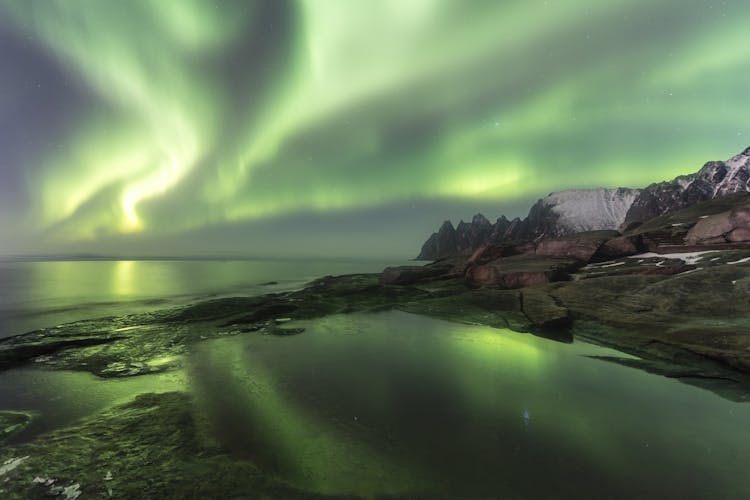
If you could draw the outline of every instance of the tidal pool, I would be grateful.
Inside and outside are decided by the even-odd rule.
[[[183,390],[186,385],[181,371],[115,379],[102,379],[88,373],[68,371],[53,371],[30,368],[21,368],[0,373],[0,410],[19,410],[30,413],[33,417],[30,423],[25,429],[6,440],[4,444],[14,444],[28,441],[43,433],[62,428],[75,423],[108,407],[130,401],[138,394],[167,392]]]
[[[292,325],[307,328],[304,334],[284,338],[251,334],[200,343],[186,362],[187,384],[195,397],[196,412],[202,414],[221,445],[238,458],[251,459],[269,473],[306,490],[325,493],[349,493],[367,497],[382,495],[477,498],[748,498],[750,494],[746,465],[750,462],[750,405],[725,400],[711,392],[588,356],[625,356],[614,351],[583,343],[563,344],[505,330],[456,324],[398,312],[334,316]]]

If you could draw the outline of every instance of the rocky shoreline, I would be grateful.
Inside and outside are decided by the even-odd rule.
[[[750,225],[750,195],[742,194],[707,201],[624,230],[586,232],[555,239],[482,246],[471,254],[459,254],[427,264],[388,268],[381,273],[322,277],[299,290],[253,297],[217,299],[170,310],[76,322],[0,340],[0,370],[29,365],[42,369],[86,371],[103,378],[129,377],[180,369],[181,358],[194,344],[216,337],[245,334],[290,335],[304,334],[302,329],[288,327],[287,322],[347,313],[397,310],[458,322],[504,328],[567,342],[582,340],[636,355],[638,359],[606,358],[612,361],[700,386],[733,401],[750,401],[750,244],[738,238]],[[143,397],[116,413],[101,415],[77,430],[62,431],[18,447],[6,447],[0,457],[6,468],[3,490],[12,497],[43,496],[48,489],[62,487],[57,483],[30,483],[27,479],[41,470],[60,469],[60,476],[69,476],[56,450],[66,446],[75,454],[83,446],[76,436],[93,427],[134,426],[134,439],[146,439],[142,454],[171,453],[148,441],[161,427],[153,422],[153,415],[182,415],[187,402],[178,394]],[[249,464],[243,464],[257,487],[293,496],[300,494],[280,483],[269,482]],[[9,422],[1,441],[23,428],[29,417],[9,412],[1,417]],[[170,474],[182,474],[196,466],[184,453]],[[174,450],[196,445],[192,433],[175,437]],[[210,463],[227,461],[217,450],[200,448]],[[164,484],[141,484],[142,491],[157,495],[165,493]],[[101,493],[112,485],[91,478]],[[128,489],[126,477],[119,490]],[[125,422],[132,417],[140,423]]]
[[[595,231],[549,240],[481,247],[471,255],[461,254],[423,265],[388,268],[381,273],[323,277],[296,291],[243,298],[217,299],[175,309],[70,323],[0,340],[0,370],[30,364],[43,368],[87,371],[101,377],[123,377],[170,370],[188,346],[206,339],[252,332],[276,335],[294,335],[302,332],[285,326],[286,321],[318,318],[333,314],[380,311],[394,309],[448,320],[516,330],[567,341],[578,338],[610,346],[660,362],[669,362],[700,373],[699,377],[730,379],[745,384],[750,365],[750,242],[717,243],[716,230],[735,235],[750,226],[750,195],[744,194],[715,199],[656,219],[625,232]],[[705,244],[682,247],[690,252],[676,253],[674,244],[661,253],[664,234]]]

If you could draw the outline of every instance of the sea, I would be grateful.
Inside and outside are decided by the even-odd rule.
[[[404,264],[408,261],[384,260],[322,259],[254,259],[232,260],[211,259],[193,260],[73,260],[51,261],[0,261],[0,338],[78,320],[141,312],[184,305],[209,299],[232,296],[248,296],[297,289],[313,279],[327,275],[380,272],[385,266]]]

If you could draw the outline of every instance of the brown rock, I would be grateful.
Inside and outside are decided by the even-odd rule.
[[[594,256],[594,260],[609,260],[634,255],[644,250],[643,238],[639,235],[633,236],[622,236],[611,239],[602,244]]]
[[[747,241],[742,239],[733,239],[724,237],[737,230],[750,230],[750,205],[742,205],[728,211],[713,215],[700,220],[688,233],[686,240],[688,244],[714,244],[728,241]],[[739,231],[733,238],[744,238],[746,231]]]
[[[544,240],[537,244],[536,255],[563,258],[573,258],[584,262],[588,262],[602,245],[602,244],[611,239],[619,236],[618,231],[592,231],[588,232],[584,232],[561,238]]]
[[[717,236],[710,238],[706,239],[699,242],[700,245],[715,245],[727,243],[727,241],[726,237],[722,236]]]
[[[660,253],[660,248],[667,246],[678,246],[685,245],[685,240],[687,233],[687,228],[680,226],[669,227],[658,230],[651,230],[641,234],[644,246],[648,251]]]
[[[750,242],[750,228],[746,228],[737,228],[732,231],[727,235],[727,239],[731,242]]]
[[[572,320],[568,309],[560,306],[556,303],[553,297],[540,290],[525,290],[521,293],[522,303],[522,311],[533,325],[542,328],[562,328],[570,325]]]
[[[729,233],[735,228],[735,224],[731,219],[731,211],[727,211],[722,213],[706,217],[698,221],[688,232],[686,239],[687,244],[703,244],[706,242],[720,238],[723,240],[723,235]]]
[[[570,279],[570,273],[580,268],[582,263],[574,259],[566,259],[543,257],[532,255],[521,255],[501,259],[482,265],[469,266],[465,274],[466,282],[473,286],[490,286],[508,289],[516,289]]]
[[[750,205],[744,205],[735,208],[731,211],[730,218],[733,224],[737,227],[750,227]]]
[[[670,276],[682,273],[696,269],[696,266],[689,264],[670,264],[672,265],[648,267],[644,267],[641,271],[637,270],[627,274],[642,274],[652,276]]]
[[[498,259],[523,254],[535,252],[536,245],[532,242],[525,242],[527,243],[494,245],[488,244],[480,246],[471,256],[466,263],[468,265],[479,265],[488,263]]]
[[[380,283],[384,284],[401,285],[408,285],[413,284],[419,281],[435,277],[446,274],[447,270],[445,267],[402,266],[390,267],[385,268],[380,277]]]

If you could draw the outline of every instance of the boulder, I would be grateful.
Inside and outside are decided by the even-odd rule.
[[[660,249],[664,247],[685,245],[685,242],[688,231],[687,227],[683,225],[672,225],[658,229],[652,229],[641,233],[643,245],[648,251],[653,252],[660,253]]]
[[[639,235],[631,236],[620,236],[609,240],[603,243],[596,252],[593,260],[603,261],[630,256],[640,253],[644,250],[643,238]]]
[[[750,242],[750,228],[736,228],[727,235],[727,239],[731,242]]]
[[[706,217],[697,222],[688,232],[686,239],[687,243],[692,245],[699,244],[704,244],[707,242],[717,242],[717,240],[726,241],[723,236],[736,228],[731,218],[731,211],[727,211],[722,213]]]
[[[727,238],[724,236],[715,236],[717,237],[712,237],[698,242],[698,244],[703,245],[718,245],[722,244],[727,243]]]
[[[743,205],[737,207],[731,211],[731,219],[735,226],[740,227],[750,227],[750,205]]]
[[[620,236],[619,232],[615,231],[602,230],[578,233],[573,235],[556,239],[550,239],[544,240],[538,243],[535,251],[536,255],[560,258],[572,258],[584,262],[589,262],[599,248],[607,241]]]
[[[569,326],[572,321],[569,310],[558,305],[553,297],[542,291],[533,289],[521,291],[522,311],[533,325],[540,328],[563,328]]]
[[[750,205],[741,205],[731,210],[706,217],[698,221],[689,231],[686,238],[687,243],[692,245],[701,244],[711,244],[722,243],[728,241],[747,241],[742,239],[747,234],[745,230],[750,230]],[[736,230],[740,230],[735,234]]]
[[[400,266],[396,267],[386,267],[381,274],[380,279],[380,284],[403,285],[409,285],[424,280],[446,274],[446,268],[436,266],[432,267],[414,266]]]
[[[32,415],[25,412],[12,411],[4,410],[0,410],[0,442],[19,432],[28,426],[28,425],[32,420]]]
[[[528,242],[524,243],[512,243],[496,245],[486,244],[479,247],[470,257],[466,262],[467,266],[485,264],[503,258],[530,253],[534,253],[536,246],[533,242]]]
[[[505,289],[515,289],[544,284],[557,281],[570,280],[570,273],[580,268],[583,264],[575,259],[571,259],[548,257],[542,257],[534,255],[520,255],[512,257],[504,258],[485,264],[469,266],[465,274],[466,281],[469,285],[477,287],[484,286],[497,287]]]

